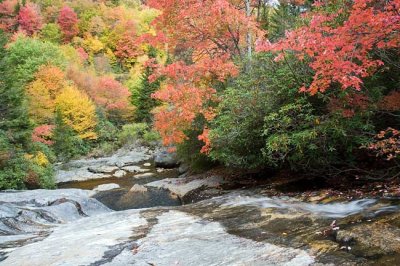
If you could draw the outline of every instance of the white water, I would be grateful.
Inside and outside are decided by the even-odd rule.
[[[255,206],[261,208],[266,208],[283,209],[295,212],[303,212],[315,214],[319,216],[331,218],[341,218],[360,213],[367,215],[374,215],[383,212],[399,211],[399,206],[391,206],[388,204],[381,203],[374,199],[364,199],[345,202],[330,203],[326,204],[309,203],[286,197],[271,197],[273,198],[265,197],[245,196],[235,193],[223,201],[222,207],[251,206]]]

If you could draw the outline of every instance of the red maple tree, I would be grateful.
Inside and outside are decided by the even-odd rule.
[[[310,66],[315,71],[312,83],[308,86],[304,85],[300,90],[315,94],[319,92],[324,92],[334,84],[339,84],[342,89],[354,88],[359,91],[363,83],[362,79],[372,75],[384,62],[371,56],[371,52],[377,49],[391,49],[400,47],[400,17],[399,13],[400,5],[400,0],[385,1],[381,0],[355,0],[333,14],[323,7],[327,4],[320,0],[314,3],[315,10],[305,16],[310,22],[306,25],[286,33],[286,37],[276,43],[271,43],[267,41],[259,43],[257,49],[261,51],[278,52],[277,60],[282,60],[285,51],[294,52],[301,61],[306,58],[311,61]]]
[[[17,0],[5,0],[0,2],[0,29],[5,31],[8,32],[13,32],[16,28],[18,21],[17,15],[15,11],[15,8],[18,2]]]
[[[38,6],[30,3],[20,8],[18,16],[18,22],[20,30],[24,31],[28,36],[30,36],[38,32],[42,27],[42,18],[40,14]]]
[[[64,41],[67,42],[69,41],[79,33],[78,22],[78,17],[76,13],[75,13],[73,9],[67,6],[64,6],[61,10],[58,19],[58,23],[62,32],[64,37]]]
[[[204,116],[206,120],[211,120],[215,115],[214,110],[209,103],[217,100],[216,93],[212,86],[215,81],[223,81],[230,76],[236,75],[238,71],[231,58],[236,57],[243,58],[246,53],[246,37],[250,32],[255,36],[260,32],[255,21],[245,13],[242,5],[244,1],[224,0],[187,1],[183,0],[150,0],[147,4],[162,11],[161,15],[155,20],[154,25],[158,31],[156,36],[149,39],[153,43],[158,43],[162,47],[167,43],[170,52],[178,57],[190,53],[190,58],[179,60],[165,67],[159,68],[151,78],[163,76],[167,79],[161,89],[152,96],[165,103],[155,111],[155,127],[160,133],[166,146],[181,143],[187,138],[184,132],[191,128],[193,122],[198,115]],[[200,139],[208,143],[207,134],[203,134]]]

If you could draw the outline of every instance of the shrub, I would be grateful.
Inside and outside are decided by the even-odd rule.
[[[205,144],[197,138],[201,134],[201,130],[193,130],[185,132],[187,138],[184,142],[180,143],[177,147],[177,154],[180,160],[189,165],[192,171],[197,172],[201,172],[209,169],[215,166],[215,162],[210,159],[207,155],[199,152],[202,147]]]
[[[60,29],[60,28],[57,24],[53,23],[48,23],[50,24],[46,24],[41,31],[41,38],[46,41],[57,44],[61,43],[62,35]]]
[[[157,132],[153,130],[149,130],[151,131],[146,131],[143,135],[143,140],[146,145],[151,146],[155,146],[159,144],[161,140],[161,138],[158,132]]]
[[[59,112],[57,112],[56,117],[56,126],[53,132],[53,139],[54,143],[53,147],[58,159],[61,161],[66,161],[76,157],[80,155],[86,154],[89,150],[89,146],[84,140],[80,138],[74,130],[67,124],[63,120]]]
[[[118,139],[120,144],[122,145],[131,144],[135,143],[136,141],[142,138],[147,131],[148,129],[148,125],[144,123],[135,123],[131,124],[127,124],[123,126],[121,131],[118,135]]]
[[[264,117],[284,103],[294,101],[299,95],[296,88],[297,78],[300,74],[292,71],[291,67],[295,66],[298,71],[302,70],[303,65],[292,58],[288,58],[290,65],[279,63],[274,64],[272,55],[268,54],[257,54],[252,61],[252,67],[249,71],[244,69],[240,75],[235,80],[228,84],[228,88],[221,95],[221,101],[218,107],[218,114],[210,126],[209,136],[212,148],[209,154],[211,158],[229,166],[244,168],[254,168],[266,166],[262,151],[265,145],[265,140],[263,136]]]

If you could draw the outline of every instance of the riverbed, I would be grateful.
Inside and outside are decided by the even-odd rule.
[[[392,265],[400,265],[400,199],[396,197],[364,197],[353,199],[331,196],[321,184],[308,190],[298,185],[294,188],[294,183],[268,177],[258,177],[254,179],[246,177],[231,179],[214,171],[198,175],[185,174],[180,176],[176,169],[158,169],[149,157],[143,157],[128,165],[134,166],[144,171],[127,173],[122,177],[111,177],[115,172],[127,166],[122,164],[110,172],[108,177],[89,180],[60,183],[58,190],[42,190],[19,192],[0,192],[0,265],[184,265]],[[119,185],[109,190],[96,191],[96,187],[109,184]],[[76,163],[82,173],[82,162]],[[135,186],[146,190],[131,190]]]

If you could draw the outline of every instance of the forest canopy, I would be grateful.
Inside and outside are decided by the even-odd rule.
[[[142,135],[146,144],[160,141],[172,151],[177,151],[182,160],[192,165],[217,164],[244,169],[289,169],[300,172],[334,177],[343,173],[354,175],[365,174],[371,177],[395,177],[399,172],[400,136],[400,0],[282,0],[278,1],[256,0],[114,0],[110,1],[78,0],[1,0],[0,5],[0,159],[0,189],[12,188],[17,189],[45,187],[53,187],[54,163],[85,155],[98,156],[113,151]]]

